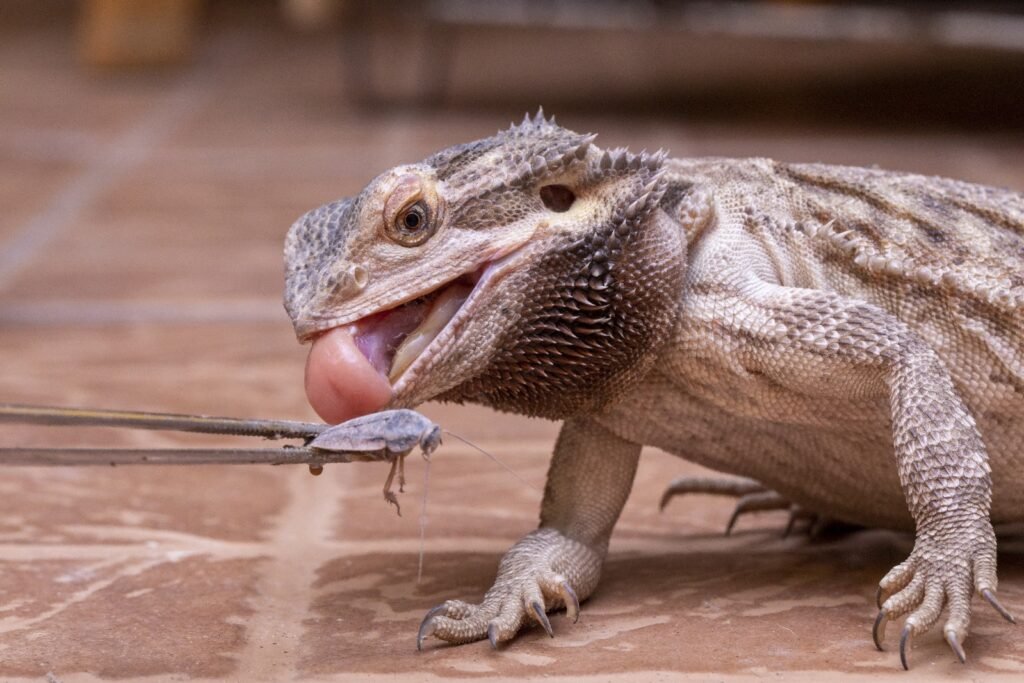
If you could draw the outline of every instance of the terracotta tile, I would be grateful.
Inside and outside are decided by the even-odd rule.
[[[158,159],[148,163],[95,203],[46,248],[46,259],[41,258],[8,288],[7,299],[22,301],[44,298],[185,301],[215,298],[264,299],[277,307],[283,285],[283,239],[291,223],[306,210],[358,189],[355,181],[344,182],[338,168],[292,177],[274,175],[272,154],[258,159],[267,167],[230,170],[213,168],[204,173],[191,172],[196,163],[187,158],[165,163]]]
[[[181,232],[181,224],[197,224],[185,213],[172,217],[133,219],[105,222],[103,229],[94,228],[91,221],[70,232],[47,249],[47,256],[25,270],[9,289],[9,298],[24,304],[34,300],[141,300],[161,304],[210,300],[259,300],[275,308],[279,305],[283,279],[282,238],[291,219],[282,220],[275,225],[277,249],[269,241],[249,240],[241,236],[236,239],[219,232],[218,227],[200,224],[201,231]]]
[[[0,245],[18,234],[51,203],[55,195],[73,178],[81,171],[78,163],[56,159],[27,158],[4,146],[4,141],[0,139],[0,206],[4,207],[0,220]]]
[[[277,473],[267,469],[228,467],[122,467],[114,469],[102,468],[25,468],[6,474],[0,486],[0,543],[29,543],[43,545],[78,544],[161,544],[192,536],[198,546],[223,541],[243,542],[265,539],[272,521],[287,499]]]
[[[352,556],[330,562],[318,570],[319,598],[314,602],[301,666],[308,675],[347,672],[435,674],[441,676],[540,675],[597,676],[646,671],[765,673],[769,671],[817,671],[822,680],[842,677],[831,672],[842,669],[898,675],[895,652],[876,652],[870,640],[870,624],[874,615],[870,587],[909,544],[884,532],[866,532],[833,542],[809,545],[804,540],[784,542],[755,535],[739,540],[717,539],[696,552],[681,542],[678,553],[615,552],[615,541],[597,594],[584,604],[579,624],[572,624],[559,615],[553,616],[554,641],[534,627],[495,653],[485,641],[453,648],[431,640],[424,653],[415,652],[415,631],[426,608],[451,597],[476,602],[490,585],[497,559],[489,554],[452,552],[433,558],[424,582],[416,585],[416,556],[399,554]],[[974,626],[972,666],[977,673],[1006,671],[1024,664],[1024,649],[998,616],[978,608]],[[936,633],[920,638],[913,655],[917,675],[950,674],[960,670]],[[1004,573],[1019,581],[1022,573],[1015,567]],[[1004,559],[1004,567],[1013,563],[1021,548]],[[1007,593],[1018,603],[1024,597],[1013,591]]]
[[[306,351],[295,340],[286,318],[276,323],[79,325],[69,327],[0,325],[0,375],[4,400],[25,402],[74,404],[212,414],[310,418],[314,415],[305,403],[301,377]],[[168,435],[150,431],[137,437],[167,444]]]
[[[19,615],[5,619],[0,637],[0,675],[41,677],[52,671],[63,675],[85,671],[101,678],[122,678],[173,674],[210,678],[230,675],[236,666],[238,653],[245,647],[245,619],[252,613],[247,601],[252,597],[259,561],[252,559],[213,559],[206,557],[166,557],[154,552],[122,563],[99,562],[94,558],[84,561],[1,563],[6,588],[14,596],[58,593],[49,604],[33,605],[33,609],[19,609]]]

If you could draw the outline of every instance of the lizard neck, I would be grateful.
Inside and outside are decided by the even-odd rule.
[[[478,403],[509,412],[558,419],[601,410],[640,383],[656,362],[664,345],[670,341],[679,315],[679,302],[686,270],[686,242],[679,223],[658,205],[623,239],[622,249],[613,256],[609,251],[593,260],[596,253],[609,245],[597,229],[590,238],[547,252],[505,285],[506,291],[519,293],[511,299],[522,301],[515,323],[495,346],[496,352],[483,371],[440,398],[447,400]],[[589,283],[589,289],[582,291],[582,283]]]

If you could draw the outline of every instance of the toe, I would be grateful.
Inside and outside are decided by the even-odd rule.
[[[530,606],[530,612],[533,617],[543,628],[549,637],[554,638],[554,633],[551,624],[547,616],[544,606],[539,601],[533,601]]]
[[[882,651],[886,627],[888,621],[898,618],[918,606],[924,597],[925,589],[925,583],[923,575],[917,575],[901,590],[884,601],[881,605],[873,627],[872,634],[876,648]],[[901,649],[903,639],[901,636]]]
[[[487,624],[478,614],[465,619],[456,619],[436,614],[428,626],[424,636],[429,635],[453,644],[459,644],[471,642],[482,639],[487,633],[486,629]]]
[[[563,574],[555,572],[545,572],[537,581],[544,598],[541,603],[547,605],[548,609],[556,609],[561,606],[565,607],[567,617],[571,619],[574,623],[578,621],[580,610],[580,603],[576,592],[568,578]]]
[[[798,505],[794,504],[789,506],[789,517],[783,532],[782,537],[787,538],[791,535],[798,521],[809,520],[812,524],[816,516],[815,514]]]
[[[962,664],[966,664],[966,654],[960,642],[960,638],[953,630],[944,629],[944,638],[956,655]]]
[[[923,633],[932,627],[940,617],[944,600],[944,591],[941,585],[936,581],[930,581],[925,585],[923,597],[914,611],[907,617],[906,624],[911,627],[915,635]]]
[[[918,607],[925,597],[926,585],[924,574],[917,574],[900,590],[884,601],[881,609],[889,619],[895,619]]]
[[[508,601],[496,617],[489,622],[486,629],[487,635],[493,646],[513,639],[523,625],[526,615],[521,605],[513,601]]]
[[[1011,623],[1015,624],[1017,623],[1015,618],[998,600],[993,590],[986,588],[980,591],[981,594],[988,603],[1005,619]]]
[[[424,640],[431,636],[453,644],[469,643],[484,638],[486,633],[488,606],[486,602],[480,606],[474,605],[458,600],[449,600],[428,611],[420,625],[417,637],[417,648],[422,649]]]
[[[773,491],[759,491],[742,495],[737,502],[726,528],[725,535],[730,535],[735,523],[741,515],[751,512],[785,509],[790,507],[789,501]]]
[[[534,582],[527,582],[523,589],[522,594],[523,610],[529,617],[540,625],[550,637],[555,637],[551,625],[546,613],[546,604],[543,591],[541,590],[541,586]]]
[[[498,647],[498,628],[496,624],[492,623],[487,626],[487,637],[489,641],[492,648],[496,650]]]
[[[880,609],[873,624],[872,635],[875,646],[880,651],[884,650],[883,645],[885,635],[885,631],[888,620],[884,611]]]
[[[736,497],[765,490],[764,486],[756,481],[742,478],[708,477],[681,477],[672,481],[662,495],[659,506],[662,511],[673,497],[690,494],[724,495]]]
[[[1015,624],[1016,620],[1010,612],[1000,603],[996,596],[997,581],[995,560],[988,554],[984,554],[975,559],[973,566],[975,588],[982,597],[1006,620]]]
[[[909,670],[909,652],[912,646],[913,630],[909,624],[906,624],[901,633],[899,649],[901,664],[905,671]]]
[[[580,606],[579,600],[575,592],[566,579],[562,579],[557,586],[559,595],[566,607],[567,617],[571,619],[574,623],[579,622]]]
[[[914,637],[929,630],[939,618],[942,609],[944,592],[940,583],[932,581],[925,585],[924,594],[919,606],[907,617],[901,636],[900,647],[900,658],[904,669],[909,669],[909,655]]]
[[[887,573],[879,583],[879,589],[878,602],[883,603],[891,596],[906,587],[911,581],[914,575],[915,564],[913,559],[909,559],[895,567]]]
[[[429,610],[422,621],[418,630],[417,639],[417,650],[422,650],[422,645],[425,638],[433,634],[435,630],[435,617],[444,613],[447,606],[443,603]]]
[[[961,585],[947,590],[946,600],[949,616],[943,628],[944,638],[962,663],[966,663],[966,655],[962,645],[967,636],[970,619],[970,601],[972,593],[971,588],[966,585]]]
[[[471,617],[478,608],[474,606],[459,600],[449,600],[428,610],[421,623],[417,635],[417,649],[422,650],[424,640],[429,637],[434,636],[440,639],[455,643],[467,642],[480,639],[482,635],[474,635],[467,619]]]

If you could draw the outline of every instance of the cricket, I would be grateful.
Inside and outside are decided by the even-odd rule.
[[[391,467],[383,488],[384,499],[400,513],[399,503],[392,485],[397,476],[400,493],[404,486],[404,459],[418,446],[427,461],[442,442],[442,428],[418,412],[408,409],[387,410],[355,418],[337,425],[278,420],[244,419],[163,413],[6,404],[0,404],[0,423],[25,423],[46,426],[116,427],[256,437],[268,440],[303,439],[303,445],[274,448],[137,449],[31,448],[0,446],[0,465],[19,466],[74,466],[246,464],[306,464],[314,475],[322,474],[324,464],[360,462],[389,462]]]

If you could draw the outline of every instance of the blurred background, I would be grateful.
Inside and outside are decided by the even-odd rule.
[[[123,306],[146,299],[218,298],[238,314],[265,315],[264,301],[278,297],[277,246],[291,219],[308,208],[356,190],[388,165],[415,160],[440,147],[488,134],[542,105],[570,128],[600,132],[602,143],[668,149],[675,155],[773,156],[785,159],[885,166],[1019,187],[1024,123],[1024,12],[1019,3],[688,2],[680,0],[261,0],[6,0],[0,7],[0,161],[4,215],[0,217],[0,324],[18,315],[39,318],[59,303],[91,296]],[[106,203],[102,234],[86,234],[80,224]],[[56,277],[28,265],[44,250]],[[119,273],[134,283],[127,288],[107,286]]]
[[[783,159],[884,166],[1020,188],[1024,131],[1024,10],[1020,3],[836,2],[720,2],[587,0],[4,0],[0,10],[0,324],[96,317],[283,318],[276,302],[281,285],[278,247],[289,222],[310,207],[355,191],[385,167],[421,158],[440,147],[484,136],[542,105],[566,127],[601,133],[600,144],[669,149],[675,155],[771,156]]]
[[[715,2],[595,0],[1,0],[0,5],[0,401],[312,420],[301,386],[304,356],[281,305],[283,239],[290,222],[310,208],[352,193],[389,166],[421,159],[437,149],[491,134],[541,106],[571,130],[599,132],[598,145],[668,150],[676,156],[724,155],[879,166],[1024,189],[1024,8],[1013,2]],[[702,470],[659,453],[646,457],[615,537],[603,587],[574,627],[557,624],[555,641],[529,630],[514,646],[494,654],[482,644],[415,655],[412,637],[425,609],[447,598],[477,599],[490,584],[500,553],[536,523],[538,495],[466,447],[447,443],[433,466],[425,581],[416,583],[417,513],[398,519],[379,500],[385,472],[373,466],[335,466],[316,479],[297,469],[241,467],[5,471],[0,479],[0,677],[186,677],[267,680],[366,673],[581,676],[644,671],[803,671],[813,680],[838,680],[841,669],[897,674],[893,653],[876,653],[867,637],[874,582],[911,547],[907,536],[868,534],[817,546],[768,534],[786,523],[780,512],[743,520],[732,539],[720,538],[732,502],[697,497],[656,513],[661,489],[673,476]],[[557,426],[465,407],[427,406],[426,413],[493,452],[540,488]],[[161,446],[209,442],[175,435],[4,427],[2,443],[28,445]],[[994,616],[981,612],[970,645],[973,673],[1024,670],[1024,649]],[[1002,545],[1001,592],[1011,609],[1024,612],[1024,547]],[[940,636],[919,641],[916,665],[927,676],[954,666]],[[409,506],[419,497],[418,470],[411,462]]]

